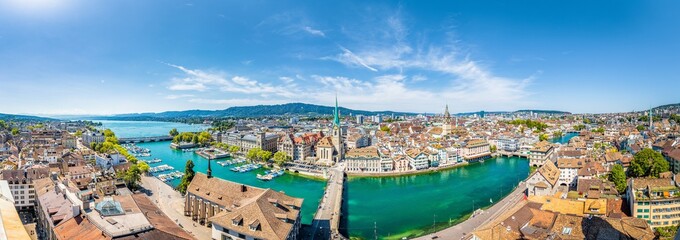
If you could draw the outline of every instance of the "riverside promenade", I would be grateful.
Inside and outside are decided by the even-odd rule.
[[[474,216],[456,225],[434,233],[415,238],[420,240],[431,239],[466,239],[470,237],[472,232],[501,215],[522,201],[526,201],[524,196],[526,188],[526,184],[523,180],[514,191],[507,196],[489,208]]]
[[[344,165],[341,164],[336,167],[328,169],[330,175],[324,195],[319,204],[319,207],[312,222],[311,239],[347,239],[339,233],[339,228],[342,202],[342,198],[345,178],[343,168]]]
[[[197,239],[212,239],[211,234],[211,228],[197,224],[191,220],[191,218],[184,216],[183,210],[184,208],[184,197],[177,191],[167,184],[154,177],[142,176],[141,184],[144,189],[144,191],[147,195],[157,206],[164,213],[172,220],[176,222],[181,227],[191,234]]]

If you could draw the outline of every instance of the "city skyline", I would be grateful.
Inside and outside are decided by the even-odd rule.
[[[673,63],[678,61],[680,34],[672,30],[679,17],[672,15],[679,3],[669,2],[618,3],[610,2],[572,2],[568,5],[533,1],[524,5],[496,2],[379,3],[375,2],[303,3],[292,1],[234,3],[179,1],[175,2],[153,1],[146,2],[124,1],[101,3],[72,0],[29,0],[0,2],[0,93],[11,103],[0,106],[1,113],[50,115],[63,114],[110,114],[197,109],[217,110],[230,107],[299,102],[332,106],[337,91],[341,107],[371,111],[440,112],[447,103],[451,112],[502,111],[541,109],[586,113],[625,112],[680,102],[675,93],[680,87],[680,82],[673,79],[680,71]]]

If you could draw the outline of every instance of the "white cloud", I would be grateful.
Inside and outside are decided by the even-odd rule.
[[[184,72],[184,76],[173,78],[170,83],[168,89],[178,91],[200,91],[217,90],[225,92],[231,92],[247,94],[259,94],[274,95],[286,97],[290,97],[296,95],[292,92],[294,86],[277,86],[266,83],[262,83],[243,76],[236,76],[228,77],[227,74],[219,72],[211,72],[195,69],[189,69],[182,66],[167,64]]]
[[[366,64],[365,60],[358,56],[348,49],[341,46],[340,45],[340,49],[344,52],[342,53],[332,57],[326,57],[321,59],[328,59],[337,61],[346,65],[353,66],[360,66],[375,72],[379,71],[378,70]]]
[[[319,36],[321,37],[325,37],[325,33],[320,30],[314,29],[309,26],[306,26],[302,29],[305,31],[313,35]]]
[[[195,96],[191,94],[180,94],[178,95],[169,95],[165,96],[166,99],[175,100],[173,99],[187,98]]]
[[[210,105],[215,105],[238,106],[244,106],[261,105],[280,104],[290,102],[284,99],[280,100],[270,99],[263,99],[247,98],[241,99],[237,98],[233,99],[213,99],[197,98],[195,99],[190,99],[189,102]]]

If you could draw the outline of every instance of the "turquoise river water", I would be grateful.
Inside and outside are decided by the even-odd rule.
[[[376,232],[379,239],[390,239],[420,235],[435,228],[440,229],[456,223],[470,214],[473,209],[488,207],[508,194],[519,182],[527,177],[529,170],[527,159],[499,157],[457,168],[424,174],[407,176],[374,178],[358,178],[350,177],[346,185],[343,209],[344,220],[341,225],[341,230],[351,236],[366,239],[373,239]],[[236,173],[213,162],[212,167],[214,176],[227,180],[263,188],[269,188],[284,192],[289,195],[305,199],[302,208],[302,223],[307,224],[311,223],[319,201],[322,197],[325,182],[287,174],[267,182],[256,179],[256,174],[265,170],[258,170],[246,173]],[[206,127],[202,125],[189,125],[176,123],[103,121],[105,128],[110,128],[120,137],[154,136],[166,134],[172,127],[182,131],[196,131]],[[208,161],[191,152],[184,152],[170,149],[169,142],[138,143],[138,145],[150,149],[152,156],[144,159],[160,158],[164,161],[151,166],[167,164],[182,172],[187,159],[193,160],[195,164],[194,170],[205,173]],[[180,181],[176,179],[168,183],[174,186]]]

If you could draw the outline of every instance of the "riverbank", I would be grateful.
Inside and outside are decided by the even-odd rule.
[[[363,177],[390,177],[409,176],[429,174],[441,171],[448,170],[470,165],[471,164],[467,162],[457,164],[430,169],[420,170],[415,170],[400,172],[396,172],[374,173],[364,173],[348,172],[346,173],[348,177],[358,178]]]

